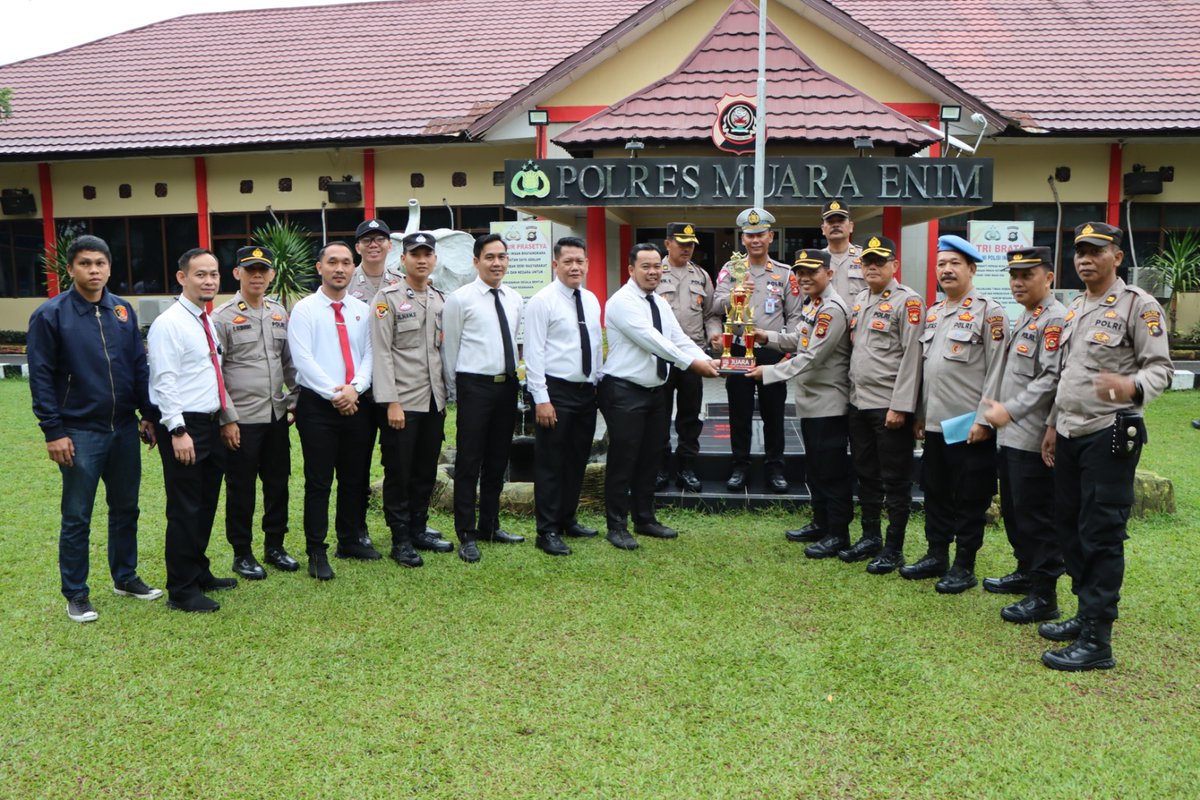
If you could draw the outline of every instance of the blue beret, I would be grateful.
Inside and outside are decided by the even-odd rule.
[[[959,252],[967,258],[977,263],[982,262],[984,259],[977,249],[969,242],[961,237],[954,235],[943,235],[938,238],[937,252],[941,252],[952,251]]]

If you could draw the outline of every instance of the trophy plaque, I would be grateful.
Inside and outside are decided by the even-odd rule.
[[[753,307],[749,305],[750,295],[744,285],[748,265],[745,254],[736,252],[731,255],[729,271],[733,285],[722,336],[723,348],[718,371],[722,374],[729,375],[745,374],[755,368]],[[735,341],[735,326],[745,346],[745,356],[733,356],[731,351]]]

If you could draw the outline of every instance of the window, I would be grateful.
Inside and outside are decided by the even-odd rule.
[[[33,297],[44,296],[46,291],[45,278],[40,262],[43,246],[42,223],[36,220],[0,221],[0,297]]]
[[[57,225],[59,236],[90,234],[104,239],[112,252],[112,271],[108,288],[118,295],[171,294],[180,291],[175,279],[178,256],[196,245],[199,237],[197,217],[189,215],[173,216],[114,217],[59,219]]]

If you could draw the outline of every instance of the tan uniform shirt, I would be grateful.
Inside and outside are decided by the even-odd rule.
[[[428,412],[433,401],[438,411],[444,410],[448,397],[442,362],[442,324],[444,296],[430,285],[422,292],[415,291],[404,280],[386,287],[377,294],[371,305],[371,335],[374,354],[372,387],[375,401],[380,404],[398,402],[405,411]]]
[[[783,350],[795,350],[796,356],[777,364],[765,366],[763,373],[764,385],[795,378],[795,400],[798,418],[840,417],[848,413],[850,385],[849,372],[851,349],[849,321],[849,310],[831,283],[819,298],[807,299],[802,308],[800,325],[796,333],[780,334],[768,331],[768,344]]]
[[[1066,309],[1052,294],[1032,311],[1025,309],[1014,326],[1007,350],[998,389],[989,389],[986,395],[1003,404],[1013,421],[997,431],[998,445],[1038,453],[1044,436],[1048,416],[1052,408],[1059,378],[1061,338]]]
[[[825,247],[826,252],[830,253],[833,273],[833,285],[848,306],[852,305],[855,299],[867,286],[862,270],[861,252],[862,248],[854,244],[850,244],[846,253],[836,254]]]
[[[347,288],[347,293],[365,303],[370,305],[377,294],[384,288],[398,284],[403,278],[385,269],[382,275],[377,278],[373,278],[364,273],[361,264],[355,268]]]
[[[682,330],[697,345],[704,349],[710,337],[721,330],[719,315],[713,313],[714,288],[710,277],[704,269],[690,262],[682,268],[673,268],[664,258],[662,277],[656,291],[670,306]]]
[[[850,364],[851,404],[858,409],[887,409],[902,413],[915,413],[919,404],[922,369],[921,339],[924,309],[920,296],[916,292],[893,279],[881,293],[871,294],[869,287],[858,294],[851,309],[851,326],[853,347]]]
[[[1162,308],[1153,297],[1141,289],[1126,285],[1119,277],[1099,302],[1086,300],[1086,293],[1076,297],[1066,315],[1060,347],[1062,364],[1060,381],[1049,423],[1063,436],[1074,439],[1112,426],[1115,412],[1126,409],[1136,411],[1167,388],[1173,377]],[[1143,390],[1142,405],[1098,398],[1092,383],[1101,371],[1134,377]]]
[[[755,330],[771,331],[796,330],[799,323],[802,299],[799,287],[789,267],[772,259],[767,266],[749,266],[747,275],[752,276],[755,286],[747,304],[747,309],[753,308],[753,323]],[[726,263],[720,273],[713,300],[714,313],[719,315],[727,312],[734,279],[728,270],[730,264]],[[743,332],[740,325],[734,325],[733,330],[735,337],[740,337]]]
[[[284,418],[288,409],[295,407],[297,385],[296,374],[291,358],[287,338],[289,314],[284,306],[264,297],[262,308],[254,309],[245,302],[239,293],[213,311],[215,335],[223,352],[222,373],[229,401],[220,422],[265,423]]]
[[[955,304],[943,299],[930,308],[922,337],[924,361],[922,396],[923,413],[919,413],[928,431],[941,432],[942,421],[972,412],[976,413],[975,423],[989,426],[983,416],[988,407],[982,401],[986,387],[993,385],[1003,365],[1009,322],[1003,307],[995,301],[982,296],[973,288]]]

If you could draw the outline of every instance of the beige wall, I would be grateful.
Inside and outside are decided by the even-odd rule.
[[[164,214],[194,214],[196,210],[196,194],[193,158],[143,158],[131,159],[64,161],[51,163],[51,178],[54,194],[54,211],[56,218],[153,215]],[[154,195],[155,183],[167,183],[167,197],[159,198]],[[87,184],[96,187],[96,199],[84,200],[83,189]],[[122,184],[130,184],[131,196],[125,200],[118,196],[118,187]]]
[[[23,163],[19,164],[0,164],[0,188],[17,189],[27,189],[34,195],[37,205],[37,213],[33,215],[6,215],[0,209],[0,220],[16,220],[41,219],[41,213],[43,209],[37,166],[33,163]]]
[[[994,159],[995,174],[993,200],[997,203],[1031,202],[1046,203],[1055,201],[1046,179],[1060,166],[1069,166],[1072,172],[1070,182],[1058,184],[1059,197],[1063,203],[1107,203],[1108,196],[1109,144],[1024,144],[998,145],[985,142],[978,152],[980,156]]]
[[[209,205],[212,213],[247,211],[263,212],[269,204],[274,210],[312,210],[320,208],[320,204],[328,199],[327,193],[318,189],[318,179],[324,175],[340,181],[346,174],[361,182],[363,174],[362,149],[329,148],[320,150],[273,153],[268,152],[207,156],[206,161]],[[292,178],[291,192],[280,192],[278,187],[280,178]],[[242,180],[253,180],[253,192],[245,195],[239,191]]]
[[[1200,203],[1200,143],[1153,142],[1127,144],[1122,151],[1123,173],[1131,171],[1134,164],[1144,164],[1149,171],[1157,171],[1160,166],[1174,166],[1177,176],[1173,182],[1165,183],[1163,194],[1141,198],[1148,202],[1177,203]],[[1196,219],[1196,227],[1200,228],[1200,219]]]
[[[493,172],[504,170],[504,159],[530,158],[534,154],[531,145],[518,143],[498,145],[478,143],[395,148],[379,151],[376,155],[376,204],[382,207],[406,205],[410,198],[416,198],[425,207],[442,206],[444,201],[453,205],[502,205],[504,200],[504,186],[493,186]],[[457,188],[452,185],[453,172],[466,172],[467,186]],[[424,175],[424,187],[418,189],[411,186],[411,176],[415,171]]]

